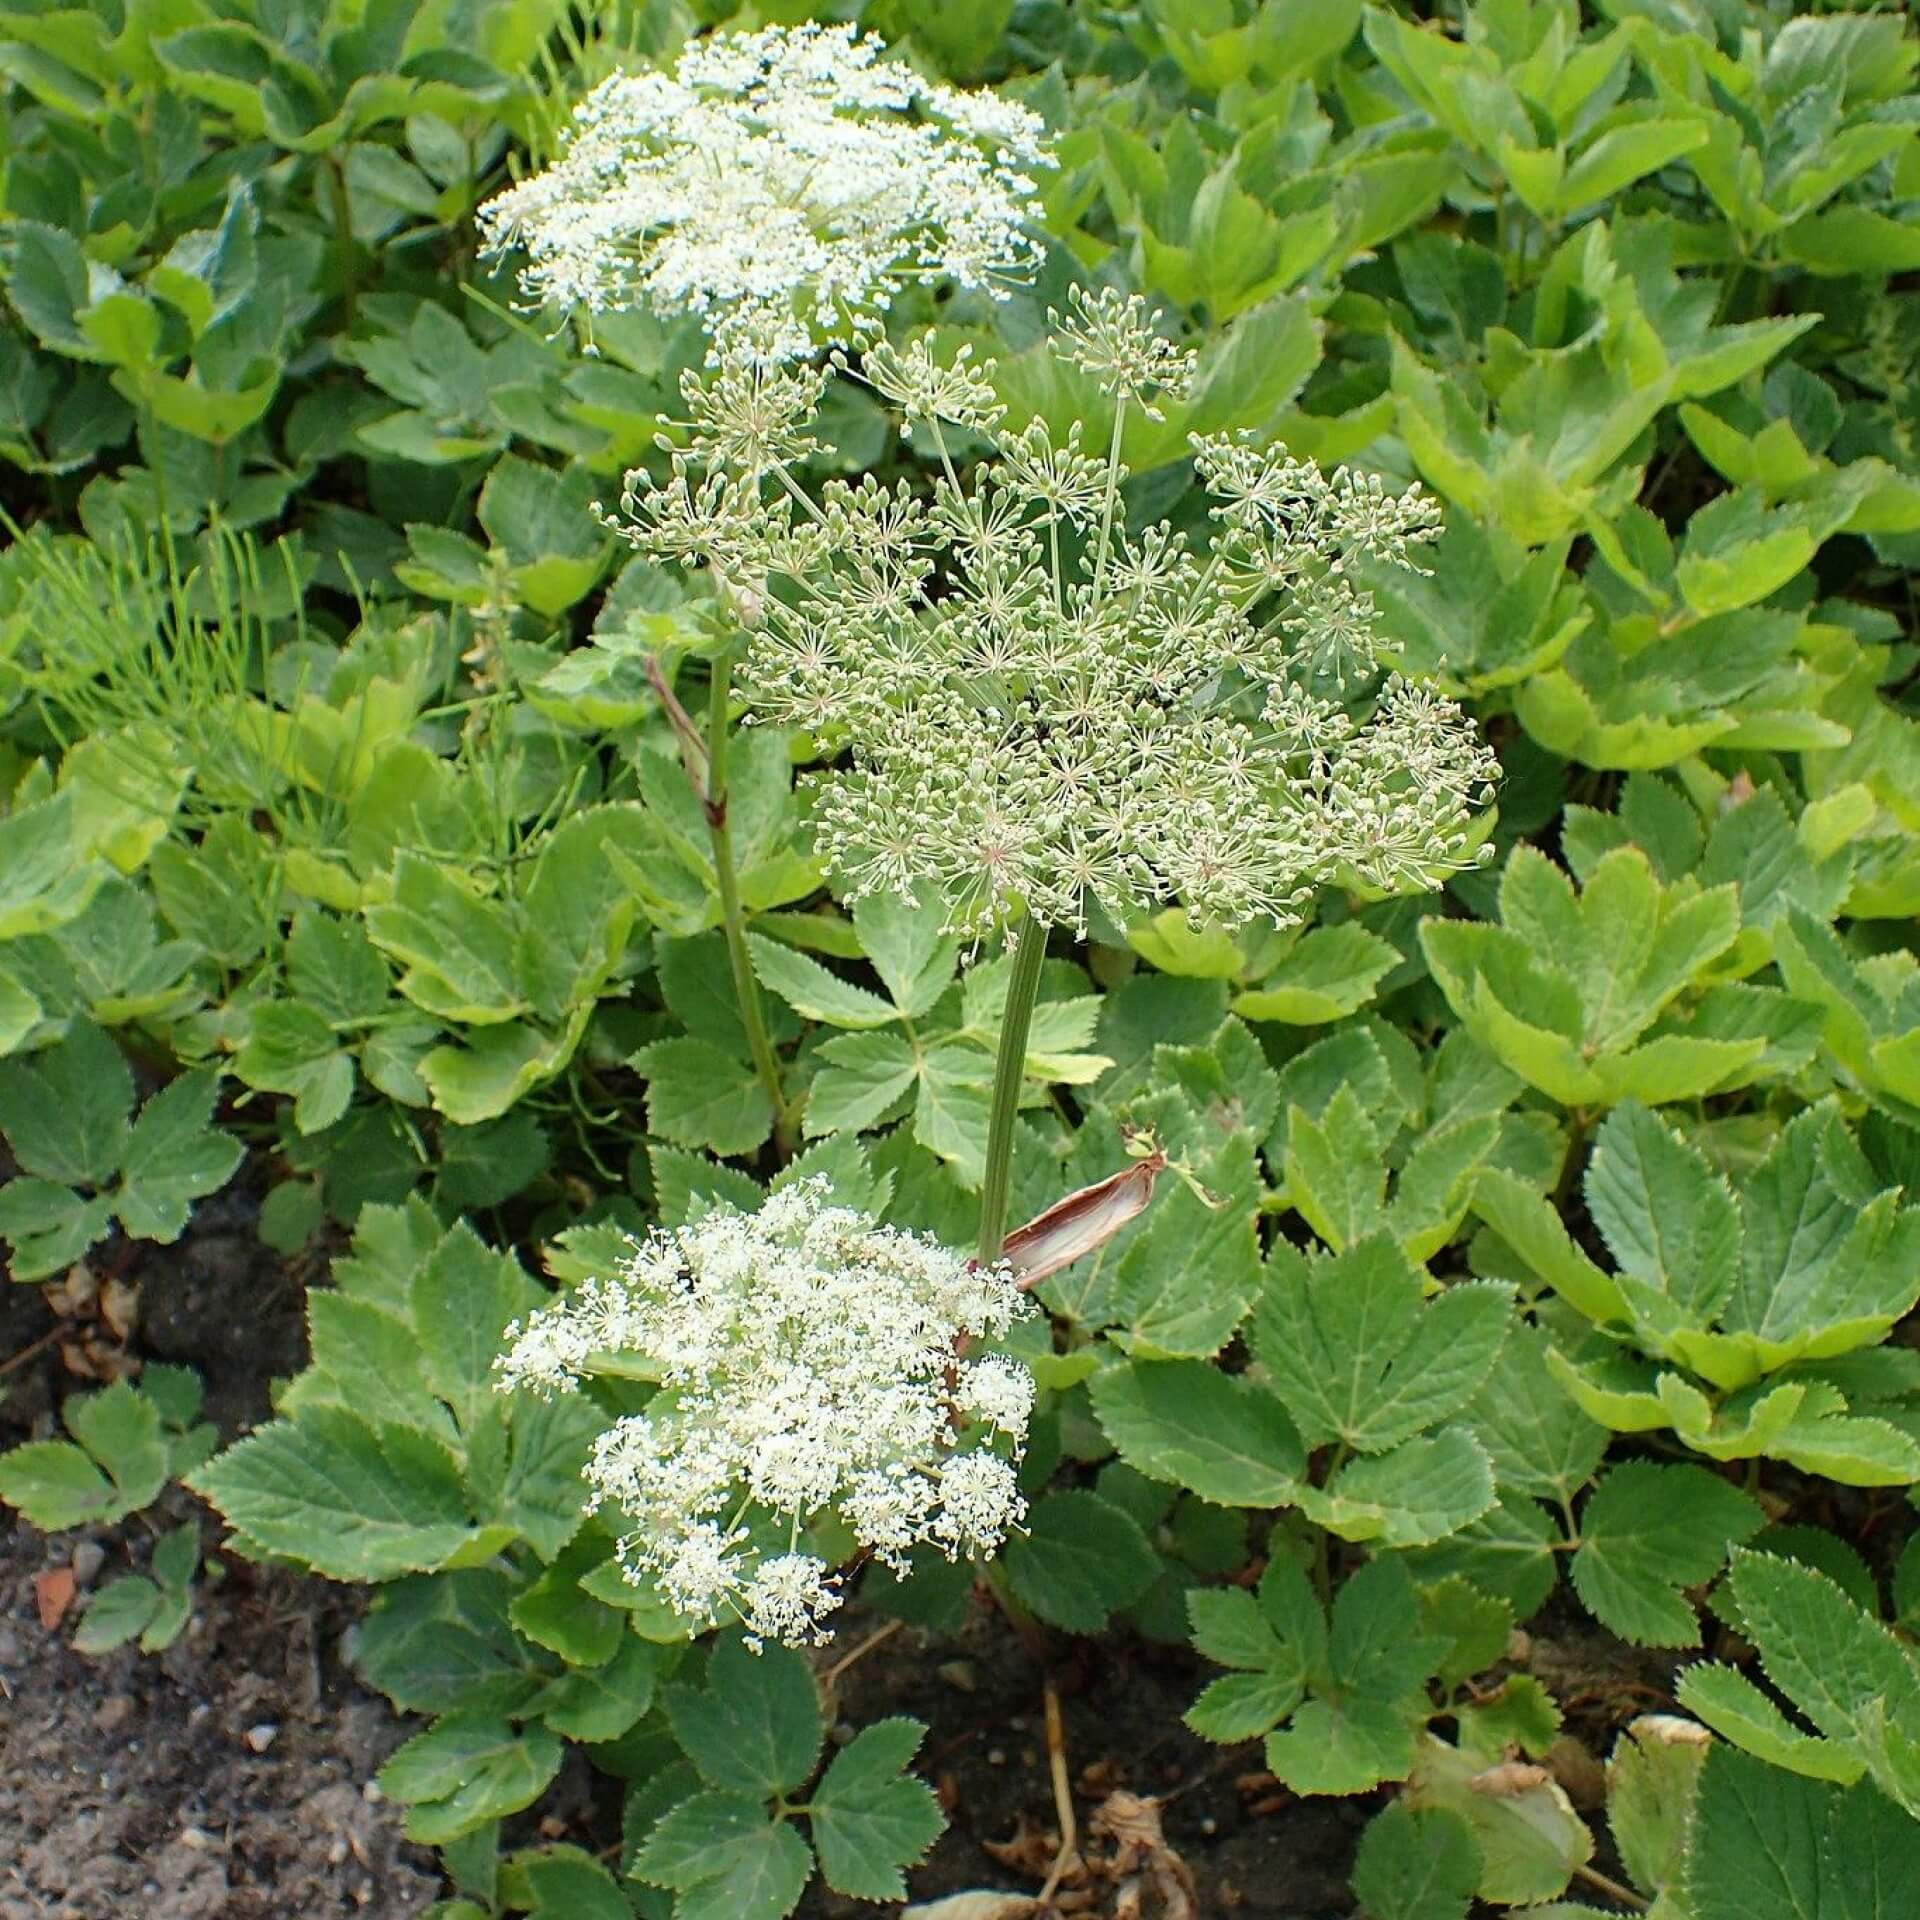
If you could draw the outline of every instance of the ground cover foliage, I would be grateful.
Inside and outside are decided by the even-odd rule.
[[[15,1282],[55,1277],[111,1236],[165,1241],[246,1162],[272,1245],[334,1254],[310,1300],[311,1358],[260,1432],[217,1455],[191,1378],[163,1368],[67,1402],[67,1432],[0,1457],[0,1495],[50,1529],[127,1515],[187,1476],[246,1553],[373,1589],[358,1664],[422,1728],[381,1777],[452,1877],[443,1920],[512,1913],[774,1920],[808,1885],[898,1902],[941,1819],[898,1718],[831,1749],[804,1655],[699,1632],[622,1563],[617,1515],[582,1513],[594,1436],[650,1391],[617,1376],[551,1399],[497,1392],[496,1356],[552,1290],[607,1276],[635,1234],[819,1180],[837,1204],[963,1248],[1124,1172],[1098,1249],[1046,1273],[1004,1343],[1038,1386],[1019,1473],[1026,1517],[994,1561],[860,1568],[847,1593],[935,1631],[990,1603],[1025,1633],[1189,1640],[1212,1669],[1188,1720],[1304,1794],[1374,1795],[1352,1885],[1373,1920],[1448,1920],[1475,1907],[1892,1919],[1920,1869],[1920,1344],[1920,745],[1911,626],[1920,534],[1920,42],[1903,16],[1739,0],[1482,0],[1432,7],[1325,0],[875,0],[858,18],[934,79],[993,86],[1045,122],[1033,278],[1000,298],[914,284],[887,311],[886,338],[982,369],[970,459],[997,420],[1125,458],[1121,536],[1209,530],[1189,435],[1233,434],[1428,490],[1442,511],[1416,571],[1354,546],[1339,576],[1374,603],[1376,651],[1310,663],[1342,714],[1390,674],[1458,700],[1500,763],[1493,803],[1431,872],[1320,871],[1296,924],[1205,922],[1087,890],[1003,953],[1004,901],[970,927],[822,861],[844,734],[740,722],[729,696],[743,610],[594,511],[691,459],[681,379],[707,356],[698,316],[611,310],[582,336],[519,310],[514,258],[482,250],[479,204],[552,159],[571,106],[608,73],[670,62],[719,9],[545,0],[15,0],[0,25],[10,140],[0,178],[0,491],[16,533],[0,564],[0,1222]],[[1551,1605],[1683,1658],[1674,1708],[1619,1731],[1604,1816],[1577,1813],[1546,1766],[1562,1705],[1507,1657],[1514,1630]],[[782,471],[809,498],[864,475],[924,497],[941,464],[904,391],[836,373]],[[1059,347],[1056,315],[1103,287],[1138,293],[1194,371],[1129,411]],[[82,1623],[90,1645],[165,1644],[187,1613],[201,1544],[187,1531]],[[625,1790],[621,1856],[523,1843],[571,1744]],[[853,1537],[823,1510],[810,1549],[838,1565]]]

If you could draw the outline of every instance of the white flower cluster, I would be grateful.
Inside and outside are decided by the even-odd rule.
[[[801,1541],[807,1523],[833,1514],[876,1559],[899,1568],[914,1545],[928,1542],[952,1558],[992,1554],[1025,1511],[1014,1477],[1034,1399],[1027,1369],[1003,1357],[958,1358],[966,1342],[998,1336],[1030,1305],[1007,1273],[829,1203],[825,1181],[796,1181],[749,1215],[724,1206],[671,1233],[655,1230],[618,1277],[593,1280],[511,1328],[497,1370],[502,1390],[571,1391],[597,1371],[643,1372],[661,1385],[644,1412],[619,1419],[597,1439],[586,1475],[596,1505],[622,1518],[619,1551],[630,1581],[652,1581],[675,1609],[702,1626],[739,1619],[753,1641],[817,1642],[841,1595],[834,1569]]]
[[[690,42],[673,70],[614,75],[580,104],[559,162],[485,203],[478,220],[490,248],[524,247],[529,260],[523,283],[536,304],[590,315],[644,303],[660,314],[697,313],[723,352],[774,362],[807,357],[825,340],[877,322],[901,282],[927,278],[997,292],[1000,279],[1028,271],[1036,252],[1027,224],[1035,170],[1050,165],[1039,118],[1015,103],[930,82],[849,27],[808,24]]]
[[[822,854],[848,893],[903,892],[926,880],[943,896],[951,928],[977,934],[1025,917],[1082,930],[1093,904],[1121,923],[1177,899],[1197,924],[1288,918],[1324,882],[1416,889],[1474,858],[1474,816],[1495,780],[1495,760],[1457,707],[1389,672],[1377,656],[1374,603],[1348,573],[1356,554],[1408,567],[1440,519],[1432,501],[1228,436],[1192,441],[1212,521],[1198,541],[1166,524],[1127,528],[1120,451],[1129,408],[1155,417],[1190,384],[1192,358],[1154,328],[1142,302],[1111,293],[1077,297],[1050,336],[1053,352],[1097,381],[1113,412],[1104,454],[1037,421],[1009,423],[985,365],[933,356],[926,343],[870,346],[859,371],[940,464],[929,487],[834,481],[810,497],[788,471],[817,406],[823,374],[777,381],[731,369],[688,383],[694,431],[665,480],[629,475],[626,536],[652,555],[708,566],[753,638],[741,679],[756,718],[812,731],[852,760],[825,784],[816,818]],[[992,455],[963,474],[947,437],[955,425]]]

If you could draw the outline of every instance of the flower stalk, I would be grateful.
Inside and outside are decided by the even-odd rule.
[[[1019,927],[1012,949],[1012,971],[1000,1030],[991,1099],[985,1171],[981,1192],[978,1257],[983,1266],[999,1261],[1005,1238],[1010,1196],[1013,1137],[1023,1083],[1028,1039],[1046,954],[1046,928],[1031,919]]]
[[[733,985],[754,1068],[773,1106],[776,1143],[784,1156],[794,1145],[794,1124],[746,942],[746,918],[740,895],[732,842],[728,786],[732,653],[725,649],[713,659],[705,756],[703,804],[709,830],[717,887]]]

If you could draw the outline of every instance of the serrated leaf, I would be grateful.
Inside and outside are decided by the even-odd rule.
[[[0,1063],[0,1126],[22,1171],[57,1183],[87,1187],[105,1187],[120,1168],[129,1137],[128,1115],[133,1103],[133,1080],[117,1045],[99,1026],[76,1020],[65,1038],[38,1054]]]
[[[1678,1702],[1724,1739],[1781,1769],[1845,1785],[1860,1779],[1866,1771],[1865,1761],[1839,1744],[1792,1727],[1777,1705],[1737,1668],[1705,1662],[1683,1670],[1676,1687]]]
[[[716,1643],[703,1687],[674,1686],[665,1692],[666,1711],[680,1745],[712,1787],[769,1795],[797,1787],[812,1773],[824,1735],[816,1686],[805,1660],[788,1648],[772,1646],[755,1655],[735,1636]]]
[[[431,860],[403,850],[394,862],[392,899],[366,908],[365,922],[372,941],[404,966],[400,990],[428,1012],[443,1019],[474,1025],[510,1021],[527,1009],[516,968],[516,926],[508,904],[478,894]]]
[[[1306,1472],[1306,1449],[1280,1404],[1256,1385],[1201,1362],[1134,1362],[1097,1373],[1088,1387],[1097,1419],[1123,1459],[1148,1477],[1181,1486],[1221,1506],[1263,1507],[1286,1504]]]
[[[647,1114],[649,1130],[676,1145],[710,1151],[723,1156],[747,1154],[764,1142],[773,1129],[773,1109],[770,1097],[751,1066],[704,1040],[685,1036],[654,1042],[634,1055],[630,1064],[647,1078]]]
[[[770,1820],[766,1805],[746,1794],[709,1791],[681,1804],[660,1821],[637,1856],[634,1872],[640,1879],[680,1889],[674,1920],[783,1920],[797,1905],[813,1870],[813,1855],[789,1823]]]
[[[1718,1573],[1730,1549],[1759,1530],[1765,1518],[1752,1500],[1705,1469],[1627,1461],[1613,1467],[1591,1495],[1581,1516],[1580,1543],[1569,1569],[1576,1591],[1602,1624],[1638,1645],[1690,1646],[1699,1644],[1698,1618],[1680,1590],[1704,1583]]]
[[[23,1514],[31,1524],[46,1532],[58,1532],[96,1522],[112,1522],[130,1510],[110,1480],[80,1447],[62,1441],[28,1442],[0,1454],[0,1498]]]
[[[189,1485],[220,1510],[234,1528],[254,1544],[332,1578],[377,1581],[445,1566],[486,1539],[468,1515],[458,1465],[449,1449],[425,1434],[400,1426],[364,1422],[343,1410],[315,1405],[295,1420],[278,1420],[230,1447],[189,1479]]]
[[[1311,1676],[1312,1697],[1265,1743],[1268,1767],[1297,1792],[1346,1794],[1364,1791],[1382,1780],[1403,1777],[1413,1762],[1415,1729],[1428,1717],[1426,1682],[1445,1650],[1445,1642],[1421,1635],[1416,1594],[1403,1566],[1389,1558],[1368,1562],[1341,1587],[1333,1606],[1324,1673]]]
[[[1483,1762],[1428,1733],[1419,1741],[1418,1760],[1404,1797],[1409,1805],[1447,1808],[1465,1820],[1473,1832],[1480,1854],[1479,1894],[1492,1902],[1529,1905],[1553,1899],[1564,1892],[1575,1869],[1593,1857],[1593,1838],[1553,1779],[1486,1780]]]
[[[423,1353],[427,1378],[440,1398],[450,1406],[462,1434],[471,1434],[500,1404],[494,1369],[507,1325],[539,1303],[540,1293],[512,1256],[489,1249],[463,1221],[445,1235],[414,1277],[409,1297],[410,1317]]]
[[[936,1798],[924,1782],[904,1774],[926,1733],[919,1721],[894,1717],[867,1726],[836,1755],[810,1796],[811,1832],[825,1882],[839,1893],[871,1901],[901,1901],[907,1896],[903,1869],[918,1862],[941,1832],[945,1822]]]
[[[405,1831],[423,1844],[441,1844],[532,1804],[558,1771],[564,1753],[560,1740],[537,1725],[517,1732],[509,1722],[481,1712],[449,1714],[393,1752],[376,1778],[387,1796],[409,1804]]]
[[[1696,1839],[1686,1872],[1686,1895],[1697,1920],[1731,1920],[1763,1914],[1777,1920],[1892,1920],[1877,1905],[1864,1911],[1823,1898],[1821,1852],[1836,1790],[1774,1769],[1733,1748],[1715,1747],[1703,1766],[1697,1803]]]
[[[1493,1507],[1496,1495],[1491,1466],[1479,1443],[1466,1430],[1455,1427],[1405,1442],[1385,1453],[1352,1459],[1322,1487],[1301,1486],[1295,1502],[1310,1520],[1345,1539],[1402,1548],[1427,1546],[1463,1528]]]
[[[919,1077],[919,1057],[911,1041],[902,1033],[885,1031],[842,1035],[819,1047],[820,1066],[808,1091],[804,1130],[811,1137],[861,1130],[876,1124],[913,1090]]]
[[[1286,1171],[1288,1199],[1321,1239],[1338,1253],[1374,1232],[1383,1220],[1387,1173],[1376,1139],[1353,1088],[1342,1088],[1318,1120],[1297,1107],[1288,1112]]]
[[[957,936],[940,933],[941,914],[936,907],[904,894],[876,893],[864,896],[853,904],[852,918],[860,949],[874,965],[899,1011],[914,1020],[927,1013],[951,980],[961,944]]]
[[[1621,1271],[1669,1299],[1688,1323],[1702,1326],[1712,1319],[1734,1286],[1740,1259],[1740,1221],[1731,1190],[1703,1158],[1644,1107],[1629,1102],[1609,1115],[1597,1135],[1583,1186],[1590,1211]]]
[[[225,1186],[244,1156],[241,1141],[208,1125],[216,1095],[218,1074],[209,1069],[182,1074],[146,1101],[127,1139],[122,1165],[122,1185],[114,1204],[126,1231],[138,1237],[163,1242],[175,1241],[185,1229],[192,1202]]]
[[[1464,1410],[1464,1417],[1489,1454],[1500,1490],[1567,1502],[1593,1477],[1608,1446],[1608,1430],[1590,1417],[1563,1390],[1547,1364],[1548,1335],[1538,1327],[1523,1324],[1512,1329],[1489,1374]]]
[[[1031,1506],[1025,1527],[1004,1548],[1001,1564],[1016,1598],[1043,1621],[1071,1633],[1101,1632],[1113,1614],[1140,1598],[1159,1571],[1158,1559],[1137,1523],[1123,1510],[1088,1491],[1072,1490],[1046,1495]]]
[[[1252,989],[1236,996],[1232,1009],[1244,1019],[1302,1025],[1324,1024],[1355,1012],[1371,1000],[1377,983],[1400,964],[1400,954],[1392,945],[1353,921],[1313,928],[1298,941],[1277,968]]]
[[[1268,1377],[1311,1448],[1336,1438],[1363,1453],[1380,1453],[1449,1418],[1472,1396],[1495,1362],[1508,1328],[1510,1300],[1503,1286],[1462,1283],[1426,1301],[1421,1275],[1393,1240],[1378,1234],[1339,1254],[1312,1259],[1275,1256],[1255,1315],[1255,1350]]]
[[[1444,1807],[1416,1808],[1396,1799],[1372,1819],[1363,1833],[1350,1882],[1371,1920],[1465,1920],[1481,1875],[1479,1849],[1471,1828],[1461,1816]]]
[[[1208,1684],[1186,1716],[1187,1724],[1203,1737],[1228,1744],[1264,1734],[1292,1714],[1305,1697],[1310,1676],[1324,1670],[1328,1639],[1327,1622],[1301,1568],[1283,1554],[1272,1556],[1255,1595],[1238,1588],[1194,1590],[1186,1596],[1194,1647],[1209,1659],[1238,1670]]]
[[[1862,1754],[1873,1766],[1880,1720],[1902,1727],[1920,1724],[1920,1663],[1880,1622],[1863,1611],[1824,1573],[1775,1555],[1746,1551],[1735,1556],[1730,1582],[1745,1631],[1759,1649],[1767,1675],[1827,1738]],[[1882,1777],[1881,1785],[1897,1794],[1900,1784]]]
[[[857,1030],[884,1027],[899,1018],[895,1007],[866,989],[845,981],[815,960],[793,948],[750,932],[747,937],[755,972],[762,984],[779,996],[804,1017],[842,1029]]]
[[[1635,1884],[1656,1894],[1678,1885],[1684,1865],[1701,1767],[1711,1741],[1703,1729],[1668,1716],[1642,1715],[1619,1737],[1607,1762],[1607,1816],[1615,1844]]]

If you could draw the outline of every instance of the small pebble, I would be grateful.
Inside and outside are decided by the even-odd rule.
[[[988,1749],[985,1757],[987,1764],[998,1767],[1006,1764],[1007,1756],[1004,1750],[998,1747]]]
[[[836,1747],[848,1746],[856,1737],[856,1729],[843,1722],[837,1722],[828,1730],[828,1741]]]
[[[247,1729],[243,1737],[246,1745],[256,1754],[263,1754],[274,1744],[279,1732],[278,1724],[270,1722],[261,1722]]]
[[[936,1669],[936,1674],[945,1684],[963,1693],[972,1694],[978,1691],[978,1678],[973,1663],[957,1659],[940,1664]]]
[[[1210,1838],[1218,1834],[1218,1821],[1211,1816],[1205,1816],[1200,1823],[1200,1830],[1203,1835]]]
[[[83,1539],[72,1548],[69,1564],[77,1586],[84,1589],[91,1586],[103,1567],[106,1557],[105,1549],[97,1542]]]
[[[103,1701],[94,1711],[92,1718],[96,1729],[103,1733],[112,1733],[129,1718],[133,1711],[133,1702],[131,1696],[124,1694],[116,1694]]]
[[[193,1851],[206,1852],[216,1850],[218,1843],[214,1836],[203,1829],[192,1825],[184,1826],[178,1837],[180,1844]]]
[[[384,1794],[377,1781],[369,1780],[362,1786],[361,1793],[363,1800],[371,1804],[378,1804],[384,1800]]]

